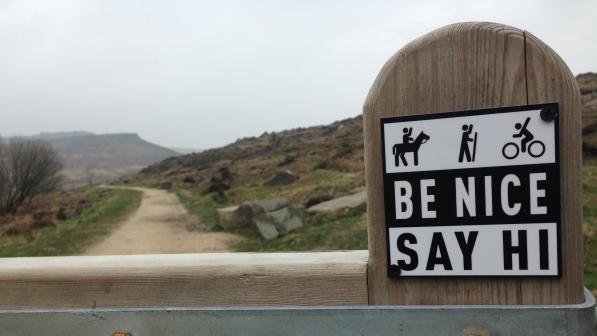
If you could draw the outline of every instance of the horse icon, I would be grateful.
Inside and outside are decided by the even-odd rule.
[[[400,166],[400,160],[404,166],[408,166],[408,163],[405,157],[406,153],[412,152],[414,157],[414,165],[417,166],[418,164],[418,152],[421,145],[427,142],[430,138],[430,136],[421,131],[418,135],[412,142],[407,141],[413,139],[407,136],[403,137],[403,143],[395,144],[392,149],[393,149],[393,154],[395,157],[395,165],[396,167]],[[407,129],[405,127],[409,136],[412,132],[412,129]]]

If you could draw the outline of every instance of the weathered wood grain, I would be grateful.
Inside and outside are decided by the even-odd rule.
[[[19,309],[108,308],[229,306],[236,305],[367,305],[366,269],[367,251],[304,253],[227,253],[160,255],[65,257],[22,258],[0,258],[0,309]]]
[[[580,146],[576,98],[579,94],[569,87],[574,80],[558,57],[538,41],[525,43],[525,32],[502,24],[472,22],[450,25],[432,32],[410,43],[395,54],[384,66],[372,87],[364,105],[365,160],[368,200],[369,263],[368,282],[370,304],[477,304],[578,303],[582,298],[582,279],[579,275],[581,257],[577,255],[581,249],[579,203]],[[568,160],[561,172],[562,176],[577,175],[563,180],[572,184],[562,188],[563,206],[568,207],[563,213],[566,228],[571,230],[564,236],[563,255],[567,262],[562,279],[540,280],[533,278],[504,278],[390,279],[387,275],[385,218],[383,208],[382,158],[381,153],[380,118],[385,117],[434,113],[551,102],[559,100],[565,105],[563,111],[571,116],[563,118],[560,130],[561,139],[571,136],[574,140],[561,141],[561,151],[569,153],[561,159]],[[547,68],[553,73],[550,77],[544,74]],[[554,88],[545,88],[549,80]]]

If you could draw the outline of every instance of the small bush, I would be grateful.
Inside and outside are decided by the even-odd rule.
[[[171,190],[173,185],[171,181],[163,181],[161,182],[160,183],[159,188],[165,190]]]
[[[196,180],[191,176],[185,176],[183,180],[183,183],[190,184],[195,184],[196,182]]]

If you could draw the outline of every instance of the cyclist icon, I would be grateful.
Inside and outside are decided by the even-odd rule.
[[[515,135],[514,133],[513,138],[521,138],[520,148],[515,142],[508,142],[503,146],[502,151],[503,156],[507,159],[513,159],[517,157],[520,153],[520,152],[524,153],[528,152],[531,157],[536,158],[541,157],[545,152],[545,147],[544,143],[538,140],[533,141],[534,135],[529,131],[527,127],[531,117],[527,117],[524,124],[518,123],[515,124],[515,129],[519,131]]]

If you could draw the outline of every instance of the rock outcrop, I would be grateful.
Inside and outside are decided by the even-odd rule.
[[[277,186],[287,185],[292,183],[298,180],[298,176],[297,176],[292,172],[288,170],[284,170],[277,173],[270,179],[264,183],[264,186],[272,187]]]
[[[245,221],[242,216],[238,206],[230,206],[232,207],[221,208],[216,210],[216,216],[215,214],[216,223],[226,230],[230,230],[245,226]]]
[[[229,207],[216,210],[216,222],[225,229],[229,230],[232,229],[246,227],[252,227],[256,229],[264,239],[271,240],[303,226],[303,222],[299,211],[293,207],[288,199],[283,197],[259,201],[248,202],[238,206]]]
[[[350,209],[361,208],[364,210],[366,209],[367,197],[366,193],[367,192],[363,191],[358,193],[350,195],[337,198],[311,206],[308,210],[309,212],[324,211],[334,211],[344,209]]]

